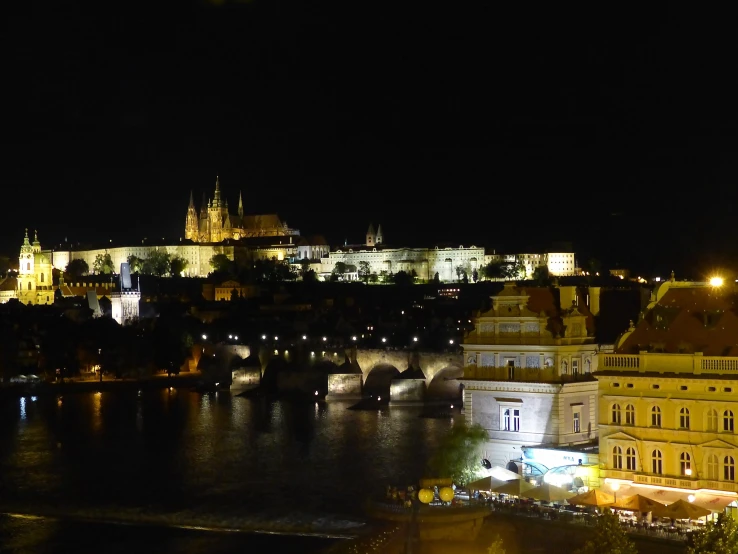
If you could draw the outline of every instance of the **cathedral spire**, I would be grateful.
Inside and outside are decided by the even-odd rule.
[[[243,209],[242,194],[240,190],[239,193],[239,198],[238,211],[238,215],[239,217],[243,217]]]
[[[217,208],[221,207],[220,189],[219,180],[219,176],[216,176],[215,192],[214,193],[213,206]]]
[[[189,207],[194,209],[194,202],[193,195],[193,191],[191,190],[190,194]]]

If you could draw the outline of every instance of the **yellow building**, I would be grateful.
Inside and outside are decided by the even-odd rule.
[[[16,277],[8,277],[0,283],[0,288],[3,292],[0,296],[0,302],[6,302],[14,297],[24,304],[33,305],[54,304],[54,292],[51,257],[48,252],[42,252],[36,231],[33,243],[30,242],[27,228],[23,243],[20,249],[19,260],[19,269]]]
[[[639,324],[633,325],[618,339],[613,353],[601,354],[598,368],[600,453],[605,490],[616,490],[625,495],[638,493],[658,501],[669,502],[681,499],[718,511],[735,502],[738,492],[736,465],[738,461],[738,440],[736,420],[738,416],[738,316],[735,311],[736,291],[733,286],[715,287],[705,283],[674,282],[673,278],[657,288]]]

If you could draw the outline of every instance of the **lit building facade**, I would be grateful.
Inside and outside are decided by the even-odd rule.
[[[237,211],[235,214],[229,213],[228,201],[221,196],[219,180],[216,176],[215,190],[212,198],[206,202],[204,196],[198,217],[193,197],[191,193],[186,217],[185,230],[185,238],[194,242],[209,243],[216,243],[229,239],[237,240],[250,237],[262,237],[266,236],[277,237],[299,236],[299,231],[288,227],[286,223],[282,222],[276,214],[254,215],[244,215],[244,209],[242,197],[240,193]]]
[[[464,338],[464,408],[468,424],[480,424],[487,430],[490,440],[486,457],[492,464],[506,466],[510,461],[520,461],[523,447],[559,447],[591,444],[597,439],[597,383],[591,374],[597,369],[597,353],[599,348],[594,339],[594,319],[587,308],[572,304],[564,308],[559,306],[550,288],[519,288],[513,283],[506,283],[502,291],[492,298],[491,310],[479,314],[473,319],[474,329]]]
[[[26,228],[24,239],[20,249],[19,260],[19,269],[16,277],[8,277],[0,283],[0,302],[4,303],[11,299],[17,299],[24,304],[33,305],[46,305],[54,303],[54,292],[51,253],[47,251],[42,251],[37,232],[34,235],[34,240],[31,244]]]
[[[321,264],[316,272],[324,278],[329,277],[337,263],[341,262],[353,269],[344,275],[344,280],[358,280],[358,270],[362,262],[368,263],[369,272],[379,275],[383,272],[390,274],[402,271],[409,273],[414,271],[420,280],[427,281],[434,279],[437,274],[440,281],[454,282],[459,280],[458,268],[465,272],[470,281],[475,271],[491,263],[519,263],[523,266],[526,276],[530,277],[538,267],[548,266],[550,275],[563,276],[577,275],[574,253],[558,254],[499,254],[495,252],[486,253],[484,247],[470,246],[419,248],[401,247],[391,247],[386,244],[381,225],[376,228],[370,224],[364,245],[346,245],[330,252],[321,258]]]
[[[716,511],[733,504],[738,496],[738,438],[736,434],[738,413],[738,317],[735,312],[736,293],[733,286],[713,287],[705,283],[676,282],[671,278],[656,290],[640,322],[630,327],[617,341],[614,352],[602,355],[596,376],[599,384],[600,454],[603,465],[604,489],[619,489],[621,494],[637,493],[666,502],[683,499]]]

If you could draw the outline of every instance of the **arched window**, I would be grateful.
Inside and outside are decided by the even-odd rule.
[[[735,462],[733,457],[729,456],[725,456],[723,462],[723,476],[725,481],[735,481]]]
[[[683,476],[687,476],[691,475],[691,459],[690,454],[686,452],[682,452],[680,456],[680,474]]]
[[[661,411],[659,406],[653,406],[651,410],[651,427],[661,427]]]
[[[614,424],[619,425],[621,422],[621,406],[618,404],[614,404],[612,405],[611,414],[611,423]]]
[[[628,447],[626,451],[626,469],[633,471],[637,470],[636,469],[636,453],[634,447]]]
[[[679,414],[679,427],[683,429],[690,429],[690,416],[689,409],[685,407],[681,407]]]
[[[27,264],[27,271],[30,271],[31,269],[31,265],[29,261]]]
[[[623,463],[622,448],[619,446],[615,446],[613,449],[613,469],[622,469]]]
[[[663,470],[663,457],[661,451],[657,449],[652,451],[651,459],[652,463],[652,473],[657,474],[662,474]]]
[[[718,457],[714,454],[710,454],[707,458],[707,464],[706,469],[707,479],[715,480],[719,479],[718,466]]]
[[[44,281],[44,275],[42,272],[40,275],[40,282],[43,283]]]
[[[709,432],[717,432],[718,428],[718,415],[716,409],[710,409],[707,414],[707,421],[706,430]]]
[[[723,414],[723,431],[727,431],[732,432],[734,431],[734,418],[732,410],[725,410]]]
[[[628,404],[625,408],[625,425],[635,425],[635,409],[632,404]]]
[[[27,289],[28,291],[32,290],[32,287],[30,282],[29,281],[27,285]]]

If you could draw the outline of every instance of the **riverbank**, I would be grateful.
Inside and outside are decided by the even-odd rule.
[[[194,388],[200,384],[202,376],[199,372],[168,376],[164,375],[151,377],[143,379],[105,379],[101,381],[97,380],[66,380],[62,382],[43,382],[35,384],[17,383],[0,384],[0,397],[16,398],[24,396],[48,394],[56,394],[102,392],[133,389],[138,390],[148,389],[177,388]]]

